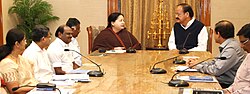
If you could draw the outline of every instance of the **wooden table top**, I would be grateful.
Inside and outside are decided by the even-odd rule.
[[[175,71],[177,64],[173,64],[173,59],[166,62],[155,65],[158,67],[163,68],[167,70],[167,74],[152,74],[149,72],[154,63],[171,57],[178,56],[178,51],[164,51],[142,50],[138,50],[137,53],[131,53],[113,54],[109,54],[106,56],[87,56],[92,60],[99,64],[101,64],[101,68],[104,70],[105,74],[103,77],[90,77],[91,82],[87,83],[79,83],[73,87],[76,88],[75,94],[80,94],[178,94],[179,90],[179,87],[171,87],[166,84],[171,78]],[[218,83],[207,83],[189,82],[189,88],[194,88],[217,89],[222,89]],[[209,52],[191,52],[185,56],[198,56],[200,61],[201,61],[212,56]],[[183,72],[178,75],[205,75],[207,74],[202,74],[198,72]],[[83,64],[82,69],[98,70],[98,67],[94,66],[84,65]],[[91,63],[86,61],[85,63]]]

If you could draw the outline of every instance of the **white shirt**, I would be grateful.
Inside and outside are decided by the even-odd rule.
[[[66,73],[73,70],[73,63],[72,63],[74,60],[73,56],[72,51],[64,51],[64,49],[68,49],[69,47],[69,45],[63,42],[61,39],[57,38],[50,44],[50,45],[47,50],[48,51],[48,55],[53,67],[61,67],[63,71],[67,72]]]
[[[45,49],[41,49],[33,40],[29,47],[28,46],[24,52],[23,52],[22,56],[34,62],[34,75],[36,79],[40,82],[47,82],[51,80],[53,73],[54,72],[50,61],[48,57],[47,51]]]
[[[70,49],[74,50],[80,53],[80,47],[77,40],[75,39],[77,38],[72,37],[72,41],[69,43]],[[75,63],[79,66],[82,66],[82,60],[81,55],[77,54],[79,53],[74,52],[73,55]]]
[[[198,36],[198,46],[191,49],[188,50],[190,51],[205,51],[207,50],[207,46],[208,34],[206,27],[204,26],[200,32]],[[170,35],[168,44],[169,50],[178,49],[176,48],[175,39],[174,30],[173,27]],[[187,24],[185,28],[181,23],[182,28],[186,29],[185,30],[189,28],[195,20],[195,18],[192,18]]]

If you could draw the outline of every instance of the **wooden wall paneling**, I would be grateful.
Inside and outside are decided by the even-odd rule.
[[[201,18],[200,19],[201,23],[202,21],[205,26],[211,26],[211,7],[210,0],[201,0],[200,3],[201,12],[200,13],[201,17],[200,15]]]
[[[119,2],[118,1],[120,0],[108,0],[108,11],[107,9],[108,13],[107,15],[109,15],[114,12],[119,12],[119,10],[118,6]]]
[[[3,22],[2,9],[2,0],[0,0],[0,9],[1,7],[0,12],[0,45],[3,45]]]

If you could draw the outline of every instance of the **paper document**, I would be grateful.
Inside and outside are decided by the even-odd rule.
[[[73,86],[75,82],[76,81],[71,80],[68,80],[64,81],[49,81],[49,83],[57,84],[55,85],[57,86]]]
[[[176,68],[178,72],[182,72],[184,69],[186,73],[187,72],[197,72],[199,70],[195,69],[191,69],[187,66],[177,66],[177,68]],[[187,70],[185,70],[185,69],[186,69]]]
[[[85,70],[77,69],[76,70],[72,70],[66,73],[69,74],[86,74],[90,71],[89,70]]]
[[[182,56],[183,60],[188,61],[190,59],[199,59],[201,57],[195,56]]]
[[[104,53],[125,53],[127,51],[125,50],[108,50]]]
[[[63,75],[53,75],[52,80],[53,81],[63,81],[72,80],[78,82],[82,82],[86,81],[87,82],[92,81],[89,79],[89,75],[85,74],[67,74]]]

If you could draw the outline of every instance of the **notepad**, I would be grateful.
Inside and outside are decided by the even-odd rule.
[[[203,81],[213,81],[213,80],[212,76],[189,76],[190,81],[191,80],[195,80],[200,81],[198,80]]]
[[[183,80],[191,82],[218,82],[217,79],[213,76],[177,76],[177,79]]]

